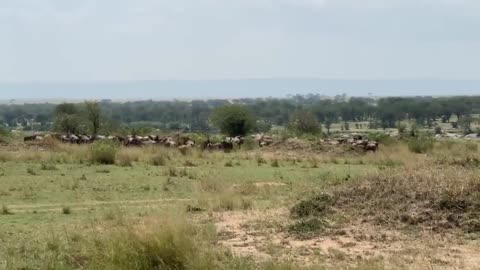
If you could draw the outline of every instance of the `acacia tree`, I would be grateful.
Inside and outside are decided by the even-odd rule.
[[[308,111],[298,111],[291,116],[289,127],[290,129],[298,133],[317,134],[321,132],[321,126],[318,121],[316,117],[312,112]]]
[[[226,105],[218,107],[214,110],[210,118],[212,124],[220,130],[224,134],[231,136],[246,135],[254,128],[255,124],[255,119],[252,112],[245,106],[239,105]]]
[[[100,129],[101,121],[101,109],[99,104],[95,101],[87,101],[85,102],[86,116],[88,121],[90,125],[92,133],[94,136],[98,134],[98,130]]]
[[[54,130],[60,132],[71,134],[79,133],[81,120],[78,114],[78,109],[76,105],[72,103],[64,103],[57,106],[54,113]]]

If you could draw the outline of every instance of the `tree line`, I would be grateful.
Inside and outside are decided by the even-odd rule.
[[[352,123],[361,123],[369,128],[395,128],[401,120],[415,120],[418,126],[432,127],[439,121],[446,123],[451,122],[452,126],[468,130],[472,121],[479,121],[473,116],[480,113],[480,96],[470,97],[402,97],[374,98],[337,96],[333,99],[311,94],[291,96],[284,98],[250,98],[230,100],[219,99],[184,101],[141,101],[118,103],[107,100],[77,104],[48,104],[0,105],[0,125],[11,128],[22,127],[27,130],[58,130],[71,132],[108,133],[124,128],[140,128],[146,126],[166,130],[181,130],[195,132],[208,132],[217,130],[212,114],[216,109],[226,105],[236,104],[242,106],[252,113],[255,122],[251,129],[261,132],[269,130],[273,126],[289,126],[293,124],[304,125],[308,122],[317,121],[329,132],[332,124],[339,123],[347,130]]]

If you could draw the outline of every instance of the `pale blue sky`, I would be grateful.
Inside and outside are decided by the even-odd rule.
[[[480,1],[476,0],[169,0],[0,0],[0,82],[55,81],[103,81],[146,80],[307,77],[349,79],[420,78],[459,79],[480,79]]]

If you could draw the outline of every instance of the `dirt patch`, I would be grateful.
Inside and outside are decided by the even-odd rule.
[[[288,209],[275,209],[267,211],[233,212],[221,213],[214,217],[221,239],[220,243],[229,248],[238,256],[252,256],[256,261],[277,260],[286,260],[305,265],[322,263],[329,266],[350,265],[367,261],[379,261],[390,269],[409,268],[413,265],[423,265],[427,268],[438,267],[445,269],[476,269],[480,262],[479,254],[480,250],[480,243],[476,241],[470,241],[456,242],[454,237],[432,235],[427,233],[414,237],[404,234],[400,231],[390,230],[383,227],[367,223],[357,222],[348,226],[341,230],[333,231],[328,234],[304,240],[296,237],[285,231],[286,222],[290,215]]]
[[[255,185],[253,186],[260,187],[274,187],[285,186],[288,184],[276,182],[258,182],[253,184]]]

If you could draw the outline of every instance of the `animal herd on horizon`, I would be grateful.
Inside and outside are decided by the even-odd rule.
[[[73,144],[90,144],[96,141],[113,141],[118,143],[127,147],[137,147],[151,145],[157,145],[169,148],[176,148],[183,150],[197,146],[197,142],[189,137],[185,135],[178,134],[174,136],[163,136],[153,135],[145,136],[131,135],[124,137],[111,135],[107,136],[99,135],[78,135],[70,134],[66,135],[58,134],[48,134],[44,135],[34,135],[24,137],[24,142],[41,142],[48,138],[53,138],[64,143]],[[335,139],[320,140],[321,142],[336,145],[349,145],[354,148],[361,150],[375,152],[379,149],[379,143],[375,141],[370,141],[359,134],[354,136]],[[233,137],[227,137],[218,143],[209,138],[205,141],[199,144],[201,150],[219,150],[227,152],[234,150],[236,148],[240,149],[245,142],[245,136],[237,136]],[[270,146],[274,144],[274,137],[261,134],[255,134],[250,136],[258,145],[261,148]]]

